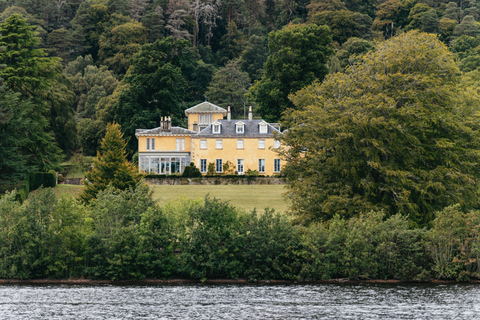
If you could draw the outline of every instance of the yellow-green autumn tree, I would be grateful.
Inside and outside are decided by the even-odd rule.
[[[408,217],[413,225],[421,226],[428,225],[434,217],[434,213],[451,204],[459,203],[465,208],[478,207],[479,157],[480,141],[476,123],[479,123],[479,106],[459,88],[460,74],[453,55],[435,35],[412,31],[377,44],[375,50],[366,54],[355,64],[342,73],[328,75],[322,83],[317,82],[303,89],[291,97],[298,110],[289,113],[284,120],[293,126],[282,136],[283,144],[291,146],[282,155],[288,161],[284,168],[293,204],[292,208],[301,222],[328,220],[336,215],[347,218],[372,210],[384,210],[388,216],[399,212]]]
[[[106,133],[101,145],[101,150],[97,153],[97,157],[94,161],[94,166],[91,171],[87,172],[84,182],[85,188],[79,198],[85,203],[89,203],[92,199],[96,198],[99,191],[104,190],[110,185],[117,189],[122,190],[130,188],[135,188],[141,178],[136,167],[126,159],[126,144],[119,124],[107,124]]]

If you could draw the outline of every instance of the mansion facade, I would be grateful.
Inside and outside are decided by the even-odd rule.
[[[278,152],[281,143],[274,136],[281,133],[278,125],[269,123],[263,120],[254,120],[251,107],[250,107],[247,120],[231,120],[231,112],[206,101],[184,111],[188,121],[188,129],[179,127],[172,127],[170,117],[162,117],[158,128],[150,129],[137,129],[135,134],[138,140],[139,171],[160,174],[181,174],[192,161],[202,174],[207,174],[210,166],[210,174],[213,167],[214,173],[224,173],[227,164],[233,164],[235,173],[240,175],[245,174],[248,170],[257,171],[263,175],[272,175],[280,173],[282,164]]]

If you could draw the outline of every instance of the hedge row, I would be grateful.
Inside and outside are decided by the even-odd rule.
[[[33,191],[37,189],[41,186],[46,187],[55,187],[57,182],[57,178],[56,173],[53,169],[48,172],[35,172],[29,173],[27,177],[25,178],[17,189],[16,198],[17,201],[23,202],[27,199],[29,192]]]

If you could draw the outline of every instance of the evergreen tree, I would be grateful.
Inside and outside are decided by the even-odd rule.
[[[239,61],[237,60],[232,60],[224,67],[220,69],[215,73],[206,93],[206,94],[210,101],[224,108],[230,106],[233,108],[232,113],[236,116],[243,115],[243,109],[245,101],[245,96],[248,91],[248,87],[250,83],[247,73],[240,70]]]
[[[24,19],[17,15],[11,15],[0,27],[0,46],[4,46],[4,50],[0,51],[0,63],[7,66],[0,71],[0,75],[5,81],[6,86],[13,91],[19,93],[23,99],[30,99],[35,106],[30,116],[33,122],[31,126],[36,128],[31,130],[36,133],[29,135],[27,142],[24,146],[24,154],[30,154],[28,164],[34,166],[40,170],[50,169],[58,166],[62,158],[61,152],[54,140],[56,136],[58,140],[65,139],[66,153],[74,142],[76,134],[74,127],[72,134],[69,121],[73,118],[73,113],[68,104],[55,104],[60,99],[69,99],[71,93],[64,83],[61,66],[58,58],[47,58],[43,50],[37,48],[39,41],[35,36],[32,27],[28,25]],[[63,125],[69,122],[67,131]]]
[[[141,176],[135,166],[127,161],[126,156],[126,144],[123,138],[120,125],[116,124],[109,124],[107,127],[105,137],[102,141],[101,150],[98,152],[97,157],[94,161],[94,166],[91,171],[87,172],[84,181],[85,188],[79,198],[85,203],[89,203],[91,200],[96,198],[99,191],[104,190],[111,185],[114,189],[124,190],[136,187],[140,180]]]

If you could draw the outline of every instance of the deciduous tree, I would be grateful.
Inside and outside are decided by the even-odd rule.
[[[400,213],[409,217],[412,224],[420,226],[428,225],[434,217],[434,212],[454,203],[460,203],[465,209],[478,206],[478,184],[480,173],[476,165],[479,160],[478,150],[480,141],[477,130],[469,124],[476,122],[471,119],[467,122],[460,112],[465,105],[465,99],[458,90],[459,72],[452,55],[436,36],[415,31],[403,34],[377,45],[374,51],[366,55],[362,61],[347,69],[346,73],[329,75],[322,84],[317,82],[294,95],[292,99],[299,110],[289,113],[287,118],[293,125],[282,137],[284,144],[291,146],[284,153],[287,163],[283,169],[290,187],[294,211],[300,221],[327,220],[337,214],[347,218],[372,210],[383,210],[389,215]]]
[[[287,99],[288,95],[304,87],[317,79],[321,81],[328,72],[326,63],[333,51],[329,46],[331,42],[331,36],[328,27],[311,24],[305,24],[295,25],[291,24],[283,29],[269,34],[269,50],[270,54],[265,65],[265,72],[261,79],[251,89],[251,94],[258,103],[260,115],[268,121],[278,121],[285,109],[293,107],[292,103]]]

